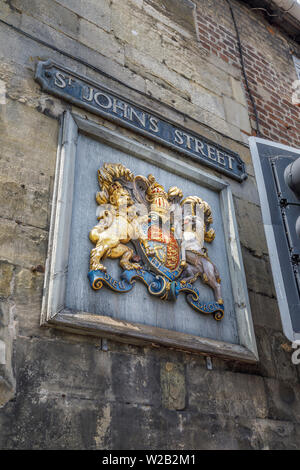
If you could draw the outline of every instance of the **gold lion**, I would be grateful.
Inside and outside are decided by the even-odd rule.
[[[98,192],[95,199],[100,206],[100,214],[98,218],[99,223],[90,231],[89,236],[90,240],[97,246],[91,250],[90,261],[90,270],[99,270],[106,271],[106,267],[102,264],[102,260],[106,258],[116,259],[120,257],[120,266],[124,269],[141,269],[139,264],[130,262],[134,254],[133,249],[126,245],[134,236],[136,228],[134,222],[136,216],[134,208],[134,202],[131,197],[129,191],[123,186],[128,182],[133,182],[134,176],[131,171],[121,164],[109,164],[105,163],[100,171],[98,169],[98,178],[102,191]]]

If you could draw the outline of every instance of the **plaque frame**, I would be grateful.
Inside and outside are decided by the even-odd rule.
[[[218,356],[228,360],[250,363],[258,363],[258,357],[245,276],[230,184],[204,171],[192,163],[152,149],[125,136],[65,110],[61,118],[52,204],[52,208],[41,317],[41,326],[53,327],[74,333],[101,337],[132,344],[140,344],[146,346],[162,346],[208,356]],[[75,162],[78,134],[79,132],[161,167],[220,193],[220,201],[225,233],[225,240],[228,257],[230,274],[235,306],[235,310],[240,344],[235,344],[180,332],[116,319],[102,315],[65,309],[64,301],[67,278],[70,235]]]

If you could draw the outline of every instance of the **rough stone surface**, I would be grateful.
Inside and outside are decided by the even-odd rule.
[[[124,46],[118,43],[117,39],[112,38],[110,34],[104,31],[88,21],[84,19],[80,19],[79,26],[79,40],[85,45],[94,50],[99,51],[99,46],[101,43],[101,50],[102,54],[108,57],[113,57],[115,61],[123,65],[124,65]]]
[[[99,8],[99,0],[90,0],[83,4],[81,0],[58,0],[54,3],[59,3],[67,9],[75,13],[79,18],[83,18],[95,24],[105,30],[110,32],[111,26],[111,17],[110,0],[101,0],[101,8]]]
[[[246,273],[247,282],[249,290],[258,294],[262,294],[266,295],[271,298],[275,298],[275,289],[274,285],[272,281],[271,269],[268,258],[264,257],[260,258],[252,255],[250,250],[243,249],[243,256]]]
[[[161,375],[162,405],[166,408],[172,410],[183,410],[186,405],[186,394],[185,377],[185,373],[183,365],[170,362],[166,362],[161,365]]]
[[[194,13],[195,3],[190,0],[160,0],[156,1],[150,0],[148,2],[144,2],[143,9],[148,13],[159,19],[171,28],[177,30],[181,28],[185,29],[192,36],[196,36],[195,27]]]
[[[0,233],[0,254],[1,258],[15,265],[30,267],[45,263],[45,259],[47,243],[47,232],[40,229],[19,223],[3,219],[1,224]],[[12,240],[15,243],[12,245]]]
[[[11,0],[10,5],[18,11],[25,13],[32,16],[42,22],[47,24],[53,28],[72,36],[77,36],[79,27],[78,20],[78,16],[69,9],[65,8],[54,2],[49,2],[46,0]]]
[[[263,418],[267,417],[268,411],[267,398],[263,378],[258,376],[253,376],[231,372],[217,371],[212,370],[200,371],[198,366],[194,361],[188,369],[188,377],[190,388],[189,406],[193,409],[206,413],[212,413],[233,416],[231,417]]]
[[[226,0],[86,0],[0,0],[0,18],[47,43],[42,44],[0,23],[0,391],[0,449],[7,449],[283,449],[298,449],[300,436],[300,368],[291,362],[292,346],[283,334],[269,262],[269,256],[264,233],[254,172],[247,140],[255,125],[250,103],[242,79],[235,33]],[[67,109],[156,150],[186,161],[184,156],[43,92],[34,80],[36,63],[49,57],[156,111],[195,132],[239,153],[247,165],[248,179],[241,184],[212,170],[205,170],[227,181],[232,188],[260,363],[253,365],[212,358],[212,370],[208,370],[204,357],[160,347],[142,347],[40,327],[40,319],[60,116]],[[258,102],[258,111],[265,137],[299,145],[298,112],[290,105],[289,86],[296,75],[289,51],[290,46],[300,57],[300,47],[275,28],[272,35],[264,18],[241,2],[233,0],[241,35],[250,85]],[[82,60],[96,67],[98,71],[88,67]]]
[[[8,263],[0,261],[0,266],[0,297],[9,297],[12,292],[12,282],[13,276],[14,266]]]
[[[255,256],[261,258],[268,255],[268,251],[266,241],[263,225],[261,211],[259,206],[241,198],[235,197],[234,202],[241,244]]]
[[[16,327],[14,305],[11,301],[4,301],[0,300],[0,347],[1,351],[0,356],[1,356],[0,365],[0,409],[10,400],[14,397],[16,383],[14,371],[13,357],[14,353],[14,347],[16,336]]]
[[[226,119],[228,122],[234,125],[249,134],[251,133],[251,128],[247,108],[234,100],[228,97],[224,97],[224,103]]]

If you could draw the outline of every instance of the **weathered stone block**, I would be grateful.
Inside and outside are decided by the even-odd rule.
[[[237,426],[241,429],[243,425],[249,427],[251,431],[250,436],[251,449],[264,450],[289,450],[287,449],[295,450],[299,448],[299,426],[290,422],[273,420],[271,419],[264,419],[262,420],[259,419],[244,423],[240,419]]]
[[[47,228],[48,222],[49,189],[42,191],[35,190],[27,186],[21,182],[12,181],[0,175],[0,199],[7,202],[6,204],[1,206],[0,212],[0,216],[9,219],[40,228]]]
[[[36,304],[36,308],[41,305],[44,274],[44,265],[31,266],[33,267],[30,269],[19,269],[15,276],[14,289],[14,298],[17,302],[19,304],[26,308],[26,306]]]
[[[269,332],[272,353],[275,369],[275,376],[280,380],[288,382],[289,384],[298,383],[299,379],[298,375],[299,365],[292,364],[292,355],[293,351],[285,346],[290,343],[285,336],[281,330],[279,331],[272,331],[272,333]]]
[[[6,107],[1,105],[1,99],[3,104],[6,104],[10,99],[26,105],[31,108],[35,108],[46,115],[58,119],[64,109],[61,102],[56,98],[42,93],[38,84],[33,81],[35,62],[32,57],[28,57],[28,61],[26,66],[10,62],[1,61],[0,68],[0,76],[2,79],[0,82],[0,115],[5,123]],[[14,59],[16,60],[21,57],[20,51],[16,52]],[[26,54],[24,54],[22,60],[26,60]]]
[[[218,450],[241,449],[251,449],[251,425],[245,426],[237,425],[237,421],[233,417],[212,413],[203,413],[201,410],[196,413],[192,412],[185,413],[180,416],[179,428],[181,432],[176,432],[178,428],[168,439],[169,448],[185,448],[199,450]],[[181,442],[188,443],[188,447],[179,446]]]
[[[164,87],[161,87],[160,84],[155,82],[151,79],[146,79],[146,91],[148,95],[154,97],[163,103],[169,105],[186,114],[190,115],[194,111],[195,107],[189,100],[184,98],[175,90],[173,91]]]
[[[25,167],[36,172],[38,167],[41,173],[47,173],[53,175],[55,166],[58,136],[58,122],[46,116],[27,106],[21,105],[8,99],[5,109],[5,115],[4,119],[0,121],[0,128],[1,142],[5,143],[4,157],[12,162],[14,167]],[[22,180],[19,184],[23,184]]]
[[[62,31],[67,34],[76,37],[78,33],[78,29],[79,25],[78,20],[78,16],[69,9],[63,7],[56,2],[50,2],[46,0],[11,0],[11,5],[19,11],[23,12],[38,19],[39,21],[47,24],[58,30]]]
[[[224,95],[232,96],[232,90],[230,86],[228,74],[227,74],[209,62],[199,54],[199,50],[194,50],[188,49],[184,43],[179,43],[172,40],[173,39],[165,34],[162,37],[162,45],[164,53],[164,61],[167,66],[181,75],[220,96]]]
[[[10,263],[24,267],[31,268],[32,266],[43,265],[45,261],[48,235],[47,232],[37,228],[18,224],[18,223],[2,219],[0,227],[0,258],[9,262]]]
[[[13,386],[0,374],[0,409],[10,401],[14,396],[14,391]],[[0,432],[2,431],[1,428],[1,416],[0,419]],[[3,434],[4,436],[4,430],[3,432],[2,436]],[[0,442],[0,446],[2,447],[1,444]],[[1,439],[0,437],[0,441],[1,443]]]
[[[110,428],[104,440],[106,443],[106,448],[122,450],[153,449],[158,448],[158,443],[160,439],[161,432],[158,426],[157,411],[153,412],[153,407],[132,404],[120,403],[116,403],[111,407],[110,422]],[[161,449],[164,449],[162,440],[161,442],[162,446]],[[157,432],[153,431],[157,428]]]
[[[258,257],[253,255],[249,249],[242,248],[242,252],[243,258],[246,275],[247,284],[249,290],[261,294],[269,296],[267,297],[275,298],[276,296],[274,285],[272,281],[272,275],[271,268],[269,262],[267,258]]]
[[[210,93],[202,87],[200,87],[193,83],[191,91],[191,100],[196,106],[204,109],[211,112],[211,113],[216,115],[225,120],[225,114],[224,107],[222,99],[214,94]]]
[[[234,202],[240,240],[241,244],[247,248],[256,256],[261,257],[268,254],[268,251],[263,224],[260,207],[245,200],[235,197]]]
[[[236,101],[226,96],[223,97],[226,117],[226,120],[230,123],[236,126],[247,133],[251,134],[251,127],[247,108]]]
[[[134,8],[134,6],[118,2],[112,5],[112,28],[117,39],[118,39],[139,51],[152,57],[157,61],[161,62],[163,58],[163,51],[161,41],[161,37],[155,26],[155,21],[150,17],[145,16],[139,9]]]
[[[255,177],[248,173],[248,177],[242,184],[229,178],[225,176],[224,179],[226,179],[230,184],[233,195],[240,199],[245,200],[253,204],[258,205],[260,204],[260,202],[256,184]],[[247,168],[248,171],[248,165]]]
[[[159,362],[153,358],[139,355],[127,355],[114,353],[112,356],[112,384],[114,397],[117,401],[147,405],[160,406],[160,371]]]
[[[11,295],[12,291],[12,283],[14,266],[5,262],[0,262],[0,297],[8,297]]]
[[[43,272],[35,271],[36,268],[41,271],[45,268],[42,264],[36,266],[32,266],[32,269],[16,268],[14,283],[14,292],[13,296],[14,302],[14,312],[18,327],[18,333],[22,336],[41,336],[50,335],[50,330],[40,329],[40,314],[42,303],[44,276]]]
[[[111,404],[107,403],[98,413],[95,436],[93,436],[95,443],[97,449],[107,449],[108,447],[109,437],[111,433]]]
[[[162,94],[161,90],[162,86],[173,93],[177,94],[186,101],[190,101],[192,92],[196,100],[196,94],[193,85],[190,81],[169,69],[165,65],[160,63],[149,56],[142,53],[130,47],[125,47],[125,64],[130,68],[141,74],[148,79],[147,86],[153,89],[155,87],[160,88],[159,94]],[[241,138],[241,133],[239,128],[227,122],[219,116],[211,111],[209,104],[206,103],[207,110],[196,105],[192,106],[190,113],[195,119],[204,124],[238,140]],[[179,108],[181,111],[186,112],[189,105],[182,101],[183,106]],[[214,103],[217,110],[219,104]],[[219,107],[218,114],[221,112]],[[148,84],[152,82],[150,86]]]
[[[276,370],[274,362],[275,359],[272,353],[272,347],[270,335],[274,332],[265,326],[255,325],[255,334],[258,352],[259,360],[260,360],[259,365],[259,370],[262,376],[269,377],[276,377]]]
[[[277,300],[264,295],[255,293],[250,291],[249,296],[253,321],[255,325],[258,325],[273,328],[271,329],[281,330],[282,326],[280,316]]]
[[[111,15],[110,4],[110,0],[101,0],[101,4],[98,0],[91,0],[83,3],[82,0],[57,0],[57,3],[59,3],[70,10],[74,12],[80,17],[84,18],[100,27],[106,31],[110,31],[111,27],[110,22]]]
[[[52,394],[50,391],[49,394],[24,396],[19,393],[15,400],[7,405],[4,409],[0,421],[0,447],[7,449],[26,449],[41,450],[45,449],[56,450],[60,449],[65,450],[96,449],[96,443],[94,439],[96,434],[97,421],[104,412],[105,406],[96,401],[74,397],[69,397],[62,394]],[[11,427],[11,416],[14,416],[14,421],[15,425]],[[103,449],[108,447],[102,446]]]
[[[14,25],[15,26],[19,26],[21,20],[21,16],[20,11],[15,8],[9,1],[2,1],[0,4],[0,10],[1,18],[7,22]]]
[[[194,13],[195,3],[190,0],[148,0],[144,4],[144,8],[147,13],[152,15],[161,21],[165,22],[170,27],[175,29],[179,27],[179,26],[187,32],[193,37],[196,38],[196,29]]]
[[[105,56],[110,58],[115,61],[123,65],[124,63],[124,48],[121,43],[116,40],[112,34],[109,34],[101,29],[95,25],[86,20],[81,18],[79,22],[79,41],[85,45],[95,50]]]
[[[161,375],[160,373],[161,381],[162,405],[166,408],[172,410],[181,410],[185,408],[186,404],[186,397],[185,374],[184,367],[182,364],[169,362],[166,362],[161,364]]]
[[[297,441],[297,437],[291,434],[296,431],[296,427],[282,421],[274,423],[270,420],[235,417],[212,413],[194,412],[187,410],[182,412],[160,408],[146,407],[123,404],[117,404],[111,408],[110,423],[111,432],[106,432],[106,448],[123,450],[128,449],[137,450],[135,449],[192,450],[249,449],[276,448],[277,441],[281,436],[282,440],[281,446],[294,445]],[[273,428],[264,434],[262,430],[269,427]]]
[[[242,105],[246,107],[247,107],[247,101],[245,95],[245,91],[241,81],[233,77],[230,77],[230,81],[232,88],[232,95],[235,100]]]
[[[292,384],[285,381],[281,381],[270,378],[265,378],[266,392],[268,397],[269,409],[268,417],[275,420],[290,421],[299,423],[300,419],[300,388],[299,384]]]
[[[190,96],[191,86],[190,81],[169,69],[162,63],[161,63],[155,58],[130,46],[125,46],[125,65],[126,65],[134,70],[139,69],[139,73],[144,74],[148,77],[152,77],[161,81],[157,83],[165,82],[165,86],[166,86],[180,94],[185,97]]]
[[[113,397],[111,381],[111,358],[109,353],[101,351],[99,347],[79,343],[73,344],[62,340],[48,339],[23,339],[19,337],[17,346],[18,350],[18,360],[17,364],[19,381],[18,390],[29,396],[38,396],[40,402],[47,402],[47,395],[60,397],[63,395],[72,399],[72,397],[84,400],[99,400],[100,402],[113,401]]]
[[[143,8],[145,12],[156,20],[164,25],[174,33],[175,30],[179,34],[186,39],[195,38],[195,27],[193,13],[193,8],[190,9],[190,13],[189,18],[187,17],[184,19],[191,19],[192,26],[186,22],[181,21],[179,20],[184,18],[179,18],[179,15],[173,14],[176,12],[172,12],[172,7],[174,8],[177,0],[174,0],[166,3],[170,3],[167,8],[165,5],[159,5],[160,2],[157,2],[150,4],[146,2],[144,3]],[[185,1],[181,3],[181,8],[176,9],[178,14],[179,13]],[[158,8],[161,6],[162,8]]]
[[[2,148],[4,159],[0,161],[0,167],[1,173],[6,175],[7,179],[11,181],[17,180],[26,186],[31,185],[36,187],[39,191],[43,192],[47,188],[51,187],[51,181],[50,176],[41,171],[37,168],[34,169],[29,167],[29,168],[22,166],[22,161],[18,161],[18,165],[13,163],[13,151],[16,151],[16,154],[20,154],[22,150],[18,151],[12,144],[8,144],[3,146]]]
[[[234,65],[229,62],[224,61],[221,57],[218,57],[214,54],[209,54],[207,58],[207,61],[212,64],[216,67],[223,71],[229,76],[231,76],[239,80],[241,79],[241,73],[240,68]]]
[[[105,50],[101,53],[90,48],[44,24],[40,23],[34,18],[24,14],[22,17],[22,22],[21,26],[23,30],[29,33],[33,33],[42,39],[59,48],[64,44],[64,48],[68,53],[80,58],[91,64],[95,64],[105,72],[125,82],[131,81],[132,86],[136,86],[139,90],[143,88],[143,80],[125,69],[115,61],[113,57],[109,57],[104,56]],[[27,63],[31,60],[30,58],[43,56],[47,58],[55,58],[59,62],[63,61],[47,48],[40,45],[32,41],[28,40],[28,47],[24,48],[24,40],[10,32],[10,35],[14,37],[14,46],[10,43],[10,49],[8,53],[13,58],[17,57],[18,62],[22,64]],[[77,61],[70,61],[64,57],[63,62],[70,63],[76,71],[79,66]],[[1,41],[0,44],[0,55],[7,56],[6,48],[3,47],[3,53]]]
[[[263,418],[267,416],[267,398],[263,380],[260,376],[214,370],[210,371],[201,369],[196,362],[190,364],[187,368],[187,375],[190,388],[189,401],[190,409],[196,409],[204,413],[213,413],[217,415],[243,416],[250,418],[258,417]]]

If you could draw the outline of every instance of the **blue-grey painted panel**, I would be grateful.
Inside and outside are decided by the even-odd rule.
[[[224,236],[219,193],[197,185],[190,181],[83,135],[80,134],[77,148],[75,178],[68,277],[67,279],[66,308],[109,316],[114,318],[145,324],[238,344],[238,336],[230,277]],[[222,291],[225,309],[225,315],[222,321],[216,322],[212,316],[205,316],[196,312],[187,304],[184,293],[180,295],[175,303],[154,298],[150,296],[145,285],[137,281],[133,290],[125,294],[116,293],[104,287],[99,291],[94,291],[90,286],[87,275],[89,270],[89,254],[93,246],[89,239],[89,231],[97,223],[96,212],[98,206],[95,200],[95,194],[99,189],[97,177],[97,171],[105,162],[116,163],[122,163],[133,171],[135,175],[139,174],[143,175],[154,174],[158,182],[168,188],[175,185],[183,189],[184,196],[193,195],[200,196],[210,204],[214,218],[213,227],[216,231],[216,237],[212,244],[207,247],[211,259],[218,267],[222,281]],[[197,280],[196,284],[204,301],[213,303],[214,299],[212,290]],[[105,260],[108,271],[111,275],[118,279],[122,271],[117,260]]]

